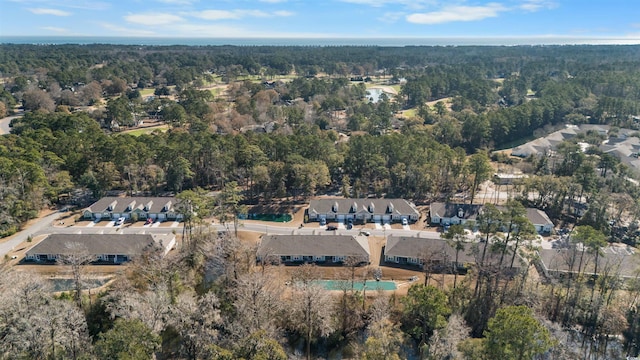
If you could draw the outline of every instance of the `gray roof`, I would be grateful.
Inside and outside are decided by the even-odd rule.
[[[336,198],[334,199],[319,199],[310,201],[309,213],[325,214],[338,212],[342,214],[363,212],[374,215],[382,215],[386,214],[397,215],[413,215],[419,217],[419,212],[415,206],[407,200],[401,199],[352,199]],[[337,205],[337,211],[333,210]]]
[[[176,236],[172,234],[162,235],[140,234],[51,234],[26,252],[26,256],[43,255],[62,255],[73,254],[79,246],[84,251],[91,255],[121,255],[134,256],[142,254],[147,249],[156,245],[164,247]]]
[[[601,255],[598,260],[598,272],[602,273],[607,270],[611,276],[617,273],[622,277],[633,278],[637,275],[638,268],[640,267],[640,254],[636,253],[635,249],[627,247],[609,246],[604,248]],[[546,271],[561,272],[568,272],[572,257],[575,257],[574,271],[577,271],[581,250],[575,251],[571,249],[562,248],[564,249],[539,249],[540,259],[543,266]],[[585,252],[583,263],[584,271],[589,274],[594,274],[595,255]]]
[[[393,256],[411,258],[429,257],[433,260],[442,260],[445,254],[448,261],[455,261],[456,251],[445,239],[439,239],[412,237],[402,237],[388,236],[384,252],[384,256]],[[484,243],[470,241],[465,244],[465,249],[458,252],[458,264],[466,263],[475,264],[483,249]],[[499,262],[501,253],[494,253],[490,251],[491,244],[489,244],[485,258],[485,264],[494,264]],[[505,265],[509,265],[512,252],[508,251],[508,256],[503,260]],[[516,261],[513,267],[519,267],[520,263]],[[517,259],[521,259],[518,254]]]
[[[527,208],[526,211],[526,216],[529,221],[534,225],[540,225],[553,224],[549,217],[548,216],[544,211],[534,208]]]
[[[443,203],[439,202],[435,202],[430,204],[430,211],[431,217],[437,216],[441,218],[452,218],[459,215],[459,211],[462,210],[463,215],[463,219],[471,220],[475,220],[479,212],[483,205],[469,204]]]
[[[265,235],[262,240],[258,248],[258,256],[270,255],[281,256],[293,256],[297,255],[308,256],[353,256],[369,258],[370,252],[368,241],[366,237],[360,236],[356,237],[352,236],[332,235]]]
[[[95,213],[108,212],[123,213],[138,210],[151,213],[174,212],[177,202],[177,198],[173,197],[104,197],[88,207],[86,210]]]

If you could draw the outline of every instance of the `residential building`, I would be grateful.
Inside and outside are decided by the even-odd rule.
[[[54,263],[68,257],[80,256],[89,258],[90,262],[97,263],[121,264],[141,255],[146,251],[158,249],[165,255],[176,245],[176,238],[174,234],[155,235],[145,234],[51,234],[30,249],[26,253],[25,260],[30,261]]]
[[[371,222],[385,223],[396,222],[402,222],[402,219],[407,219],[408,222],[416,222],[420,217],[420,213],[415,205],[404,199],[352,199],[336,198],[334,199],[324,199],[312,200],[306,212],[305,221],[319,221],[323,218],[328,221],[345,222],[350,219],[354,222],[362,223]]]
[[[288,264],[314,263],[332,265],[342,265],[344,261],[350,258],[354,259],[361,264],[368,264],[370,261],[370,250],[368,240],[365,236],[319,235],[265,235],[260,242],[257,253],[257,261],[274,262]]]
[[[545,234],[549,234],[553,231],[554,225],[546,213],[542,210],[535,208],[526,208],[526,216],[528,220],[532,223],[538,233]]]
[[[610,276],[616,276],[626,279],[637,279],[637,269],[640,268],[640,256],[635,248],[624,245],[611,245],[602,249],[598,257],[597,268],[597,274],[595,264],[595,254],[585,251],[584,253],[578,248],[541,249],[538,251],[540,268],[545,276],[559,277],[572,273],[576,274],[578,270],[578,265],[582,262],[582,273],[589,275],[599,275],[606,274]],[[584,257],[581,262],[580,257]]]
[[[435,202],[430,204],[430,219],[431,224],[449,225],[456,224],[461,224],[463,225],[471,222],[475,222],[483,205],[471,204],[465,204],[447,203]]]
[[[127,219],[131,219],[134,215],[140,220],[151,218],[158,221],[172,220],[177,221],[181,220],[183,216],[176,211],[178,200],[174,197],[104,197],[99,200],[84,210],[83,215],[84,219],[90,219],[99,221],[104,219],[109,220],[115,220],[121,217]]]
[[[478,216],[482,211],[483,205],[479,205],[434,202],[430,206],[430,210],[431,224],[438,225],[449,225],[456,224],[469,225],[476,221]],[[534,226],[537,232],[542,234],[547,233],[551,233],[554,227],[553,223],[544,211],[534,208],[526,208],[526,212],[525,216],[529,219]],[[503,212],[507,209],[503,206],[496,207]]]
[[[443,239],[389,236],[386,242],[383,253],[385,263],[392,264],[422,267],[426,262],[430,263],[434,271],[448,271],[457,267],[459,271],[470,268],[476,264],[477,259],[482,251],[483,243],[474,242],[470,239],[464,245],[464,249],[457,252],[457,263],[456,260],[456,251],[453,245],[449,242]],[[492,264],[497,264],[500,260],[501,254],[489,252],[488,250],[485,256],[485,265]],[[504,266],[510,266],[510,261],[513,251],[507,250],[508,257],[503,258]],[[514,268],[520,268],[522,259],[517,255],[517,260],[514,264]]]

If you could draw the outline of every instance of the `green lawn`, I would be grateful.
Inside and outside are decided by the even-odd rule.
[[[120,134],[126,134],[134,136],[139,136],[145,134],[150,134],[156,130],[164,132],[168,130],[168,125],[160,125],[162,126],[157,126],[153,127],[143,128],[121,132]]]
[[[224,91],[224,89],[218,88],[211,88],[213,89],[209,89],[209,90],[214,97],[216,97],[223,93]]]
[[[145,97],[146,96],[154,95],[155,89],[153,88],[145,88],[141,90],[139,90],[141,95],[141,96]]]
[[[406,109],[403,113],[403,116],[407,118],[411,118],[416,116],[417,114],[417,108],[412,108],[407,110]]]

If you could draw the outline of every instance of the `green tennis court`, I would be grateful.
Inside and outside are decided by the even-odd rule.
[[[319,280],[315,282],[323,287],[328,290],[338,290],[351,289],[351,281],[345,280]],[[396,290],[396,286],[395,282],[391,281],[382,281],[366,280],[366,290]],[[355,280],[353,284],[354,290],[362,291],[364,286],[363,281],[359,281]]]

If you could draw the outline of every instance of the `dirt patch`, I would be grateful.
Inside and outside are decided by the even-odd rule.
[[[238,239],[243,242],[246,242],[252,244],[258,244],[260,240],[263,235],[262,233],[246,231],[238,231]]]

